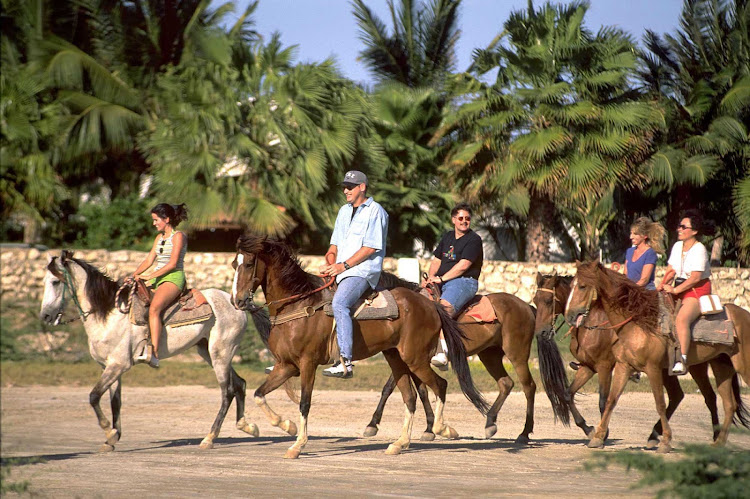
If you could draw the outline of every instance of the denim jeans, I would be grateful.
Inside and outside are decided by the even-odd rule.
[[[453,306],[455,313],[458,313],[461,309],[467,303],[476,295],[478,288],[478,280],[466,277],[459,277],[445,282],[442,286],[441,293],[441,298],[449,303]]]
[[[357,276],[351,276],[343,279],[339,284],[332,301],[333,314],[336,322],[337,337],[340,350],[342,356],[347,359],[352,359],[353,331],[352,309],[357,300],[371,287],[365,278]]]

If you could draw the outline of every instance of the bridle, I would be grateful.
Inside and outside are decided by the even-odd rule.
[[[552,315],[550,327],[551,332],[546,339],[550,339],[556,335],[560,331],[558,330],[562,327],[562,323],[556,327],[555,326],[558,316],[564,311],[564,307],[560,313],[556,313],[556,303],[558,302],[563,303],[557,296],[556,291],[556,287],[551,288],[537,288],[537,293],[538,291],[550,293],[553,295],[552,310]]]
[[[254,258],[253,271],[251,276],[250,285],[250,289],[248,298],[252,305],[247,308],[252,313],[256,313],[266,307],[300,300],[332,286],[335,281],[335,277],[331,275],[329,281],[324,281],[323,285],[311,291],[301,293],[288,297],[267,302],[261,305],[257,305],[253,303],[254,299],[254,293],[256,289],[255,284],[260,281],[256,276],[257,271],[258,255],[255,253]]]
[[[611,321],[606,320],[600,324],[591,326],[583,324],[581,326],[577,326],[564,317],[565,322],[572,328],[581,327],[590,330],[596,330],[617,329],[623,326],[632,320],[634,316],[631,316],[616,325],[606,326]],[[583,315],[584,320],[588,317],[591,308],[591,304],[599,297],[595,288],[589,295]],[[571,288],[571,294],[573,291]]]
[[[72,275],[63,262],[62,267],[62,279],[63,287],[61,303],[54,324],[57,325],[62,325],[70,323],[80,319],[84,322],[90,314],[90,311],[84,312],[77,296]],[[69,292],[78,311],[78,317],[66,320],[62,320],[66,303],[66,292]]]

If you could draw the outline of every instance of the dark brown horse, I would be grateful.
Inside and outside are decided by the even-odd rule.
[[[599,302],[595,302],[580,327],[571,327],[569,332],[570,338],[570,351],[580,364],[573,381],[569,388],[570,398],[570,408],[576,424],[589,438],[593,436],[594,428],[588,425],[576,407],[574,396],[596,373],[598,377],[600,415],[604,412],[610,389],[612,372],[616,362],[612,348],[617,336]],[[535,333],[538,337],[552,337],[556,334],[555,325],[559,316],[563,314],[570,291],[571,276],[545,275],[537,274],[537,291],[533,300],[537,308]],[[714,440],[718,437],[718,414],[715,394],[708,377],[708,363],[690,366],[690,372],[704,397],[704,401],[709,410],[714,430]],[[664,384],[668,395],[667,417],[670,418],[685,396],[677,378],[663,373]],[[660,420],[649,435],[647,447],[657,447],[662,431]]]
[[[503,357],[507,356],[516,372],[527,401],[525,424],[522,433],[516,438],[516,443],[527,443],[534,426],[534,406],[536,387],[528,365],[531,346],[534,336],[534,311],[527,303],[512,295],[505,293],[495,293],[487,295],[497,315],[497,321],[490,323],[460,323],[465,338],[463,342],[468,355],[478,355],[488,372],[495,380],[498,386],[499,394],[486,416],[485,437],[490,439],[497,431],[496,417],[515,384],[503,365]],[[556,396],[548,392],[555,413],[565,424],[569,423],[564,366],[555,342],[542,339],[537,344],[539,351],[550,349],[557,352],[555,360],[554,355],[547,356],[552,362],[540,362],[540,369],[546,382],[545,387],[562,386],[562,396]],[[378,428],[386,402],[395,387],[394,379],[390,378],[383,389],[380,401],[364,433],[368,437],[377,434]],[[434,418],[425,390],[419,393],[424,406],[427,420],[427,428],[422,436],[423,440],[434,440],[432,425]],[[412,289],[419,290],[419,286],[410,282]]]
[[[320,289],[324,283],[321,278],[304,272],[294,254],[286,244],[259,236],[249,235],[238,239],[232,297],[237,308],[254,311],[253,294],[258,286],[262,287],[274,325],[270,331],[268,345],[276,360],[275,368],[255,393],[254,398],[274,426],[279,426],[292,435],[296,433],[293,423],[282,420],[267,404],[265,396],[294,376],[300,376],[300,430],[296,442],[287,451],[285,458],[297,458],[308,441],[307,423],[317,366],[328,363],[332,356],[330,346],[334,320],[323,312],[322,304],[333,297],[329,288]],[[473,385],[458,325],[441,306],[408,289],[396,288],[392,292],[399,309],[399,318],[392,320],[354,321],[353,360],[367,358],[383,351],[407,407],[401,437],[387,448],[386,454],[398,454],[409,446],[416,400],[411,378],[429,387],[437,396],[435,432],[447,436],[457,436],[456,432],[445,424],[443,417],[447,382],[435,374],[430,366],[430,358],[436,347],[441,327],[449,346],[451,359],[463,393],[485,415],[489,406]],[[299,312],[299,317],[282,323],[280,317],[292,317]],[[294,300],[285,300],[296,295]]]
[[[598,262],[578,263],[577,274],[571,285],[571,291],[566,304],[565,317],[569,323],[580,326],[597,300],[604,309],[617,337],[612,349],[616,361],[612,385],[601,420],[589,442],[589,447],[603,447],[612,413],[630,375],[635,371],[647,373],[654,397],[663,435],[658,447],[658,452],[670,452],[672,436],[663,392],[664,382],[671,383],[664,371],[667,360],[667,340],[658,330],[659,299],[656,291],[647,291],[620,274],[605,268]],[[736,343],[731,346],[693,342],[688,353],[688,365],[696,367],[690,371],[701,376],[705,369],[702,364],[710,364],[723,405],[724,420],[714,441],[720,446],[726,442],[731,421],[750,428],[750,415],[740,396],[738,372],[748,382],[750,378],[750,313],[729,303],[725,308],[737,331]]]

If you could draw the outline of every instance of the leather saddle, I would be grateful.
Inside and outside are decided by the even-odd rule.
[[[385,319],[392,320],[399,317],[399,313],[398,306],[391,292],[387,290],[382,290],[378,291],[372,291],[367,293],[355,303],[353,307],[354,313],[353,318],[360,320],[381,320]],[[332,304],[328,303],[324,307],[325,313],[329,316],[333,316]]]
[[[471,300],[464,305],[457,315],[457,322],[464,324],[487,323],[496,322],[498,319],[495,311],[489,299],[486,295],[475,295]],[[429,285],[419,292],[434,301],[439,301],[441,297],[439,286]]]
[[[204,295],[198,289],[185,289],[178,299],[164,311],[163,318],[164,324],[173,327],[177,327],[206,321],[213,316],[213,312]],[[136,289],[135,298],[130,309],[129,317],[132,324],[140,326],[148,325],[148,317],[149,307],[153,297],[153,290],[147,286],[143,280],[135,280]]]

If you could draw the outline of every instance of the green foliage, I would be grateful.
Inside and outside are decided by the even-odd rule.
[[[638,482],[637,487],[642,487],[663,484],[656,497],[676,497],[702,499],[707,498],[731,498],[746,497],[750,481],[750,452],[706,445],[687,444],[685,448],[684,457],[676,461],[642,452],[617,452],[598,455],[595,461],[586,464],[587,469],[605,468],[612,463],[625,466],[627,470],[634,469],[643,473],[644,477]]]
[[[154,233],[149,212],[154,203],[147,199],[140,199],[134,195],[115,199],[109,203],[103,204],[91,202],[81,206],[77,218],[81,226],[77,239],[73,242],[73,246],[94,249],[120,250],[124,249],[148,251],[153,243]]]
[[[9,481],[12,467],[15,466],[45,462],[43,459],[37,458],[13,458],[7,459],[3,458],[0,467],[0,494],[16,493],[21,494],[28,492],[31,484],[29,480],[25,480],[17,482]]]

